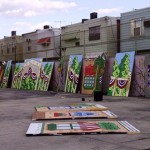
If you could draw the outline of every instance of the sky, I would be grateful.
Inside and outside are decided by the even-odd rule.
[[[139,9],[147,7],[150,7],[150,0],[143,0],[145,1],[137,0],[0,0],[0,39],[3,39],[5,35],[6,36],[11,36],[11,31],[16,31],[17,35],[21,35],[25,33],[32,32],[38,29],[43,29],[43,25],[48,25],[53,27],[56,28],[66,25],[68,25],[76,23],[81,22],[82,19],[89,19],[90,17],[90,13],[94,12],[98,12],[98,17],[111,16],[120,17],[120,13],[131,11],[135,9]]]

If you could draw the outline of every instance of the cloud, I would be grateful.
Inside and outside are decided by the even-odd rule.
[[[18,36],[19,35],[24,34],[30,32],[36,31],[38,29],[43,29],[44,25],[49,25],[51,28],[51,26],[54,27],[59,27],[58,23],[53,22],[55,23],[53,23],[48,21],[45,21],[37,24],[35,24],[28,22],[18,22],[14,23],[11,29],[9,30],[13,31],[17,31]]]
[[[119,8],[108,8],[104,9],[100,9],[95,12],[98,12],[100,14],[105,15],[103,14],[107,15],[111,15],[113,13],[117,13],[121,11],[121,9]]]
[[[26,17],[39,15],[51,12],[58,11],[65,11],[69,9],[77,6],[78,5],[74,2],[66,2],[62,0],[11,0],[11,3],[10,0],[0,0],[0,14],[3,15],[12,17],[15,16],[24,16]]]

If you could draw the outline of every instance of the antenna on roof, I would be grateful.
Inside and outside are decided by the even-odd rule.
[[[60,24],[60,28],[61,28],[62,22],[66,22],[64,21],[60,21],[62,20],[58,21],[54,21]]]

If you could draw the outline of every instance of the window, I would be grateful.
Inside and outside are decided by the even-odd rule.
[[[12,53],[15,53],[16,47],[12,47]]]
[[[142,36],[144,33],[143,21],[140,19],[138,20],[131,20],[130,24],[131,28],[131,36],[133,37]]]
[[[96,40],[100,40],[100,26],[96,26],[94,27],[90,27],[89,30],[89,40],[91,41]]]
[[[28,46],[28,51],[31,51],[31,46]]]
[[[7,47],[7,53],[9,53],[9,47]]]
[[[75,42],[75,46],[80,46],[80,42]]]
[[[3,56],[3,49],[1,49],[1,53]]]

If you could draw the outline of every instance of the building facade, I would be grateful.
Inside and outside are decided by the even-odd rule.
[[[118,43],[119,35],[118,37],[119,28],[117,24],[119,23],[119,18],[117,17],[110,17],[106,16],[101,18],[97,18],[97,12],[96,14],[95,12],[90,14],[90,19],[82,19],[82,22],[70,25],[64,26],[61,29],[61,41],[62,55],[68,56],[72,54],[83,54],[84,57],[86,53],[105,52],[109,56],[113,56],[115,55],[117,51],[119,51]]]
[[[6,61],[11,60],[17,62],[22,60],[23,58],[22,40],[22,36],[20,36],[16,35],[16,31],[12,31],[11,34],[11,36],[4,36],[4,40],[3,38],[0,43],[1,43],[1,56],[0,61]]]
[[[136,54],[145,54],[150,53],[150,16],[150,7],[146,7],[148,8],[139,9],[128,12],[123,13],[121,14],[120,25],[120,42],[121,50],[122,52],[127,51],[131,51],[135,50],[136,52]]]
[[[49,59],[59,58],[60,56],[60,29],[58,28],[49,28],[49,26],[47,25],[43,27],[45,28],[43,29],[34,31],[34,32],[27,33],[22,35],[23,41],[23,50],[24,56],[23,54],[23,59],[32,58],[38,58],[36,57],[45,58],[51,58]]]

